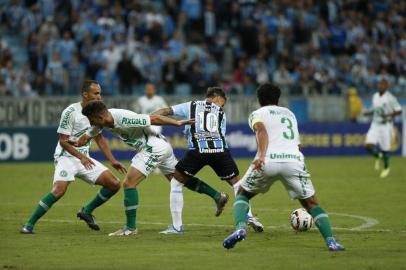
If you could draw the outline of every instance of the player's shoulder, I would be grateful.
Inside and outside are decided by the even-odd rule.
[[[149,100],[148,99],[145,95],[140,97],[139,96],[138,101],[140,103],[145,103]]]
[[[394,99],[396,99],[396,96],[392,93],[389,91],[387,91],[386,94],[388,97],[389,98],[393,100]]]
[[[165,101],[163,97],[158,95],[155,95],[154,97],[156,101],[163,102]]]
[[[272,116],[284,115],[287,116],[295,117],[294,113],[288,108],[287,107],[272,105],[268,105],[270,106],[264,106],[252,112],[252,115],[258,114],[260,115],[264,115],[264,114]]]
[[[81,115],[82,107],[80,103],[81,102],[77,102],[69,105],[63,110],[62,115],[72,115],[78,113],[80,113]]]

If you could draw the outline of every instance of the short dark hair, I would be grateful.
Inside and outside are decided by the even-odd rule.
[[[217,96],[219,96],[225,99],[225,100],[227,99],[224,91],[223,88],[216,86],[212,87],[208,87],[206,94],[206,97],[209,98]]]
[[[105,104],[101,101],[91,101],[85,105],[82,109],[82,114],[86,116],[87,117],[91,117],[100,114],[102,114],[107,111],[107,108]]]
[[[98,82],[94,80],[85,80],[83,84],[81,89],[81,93],[87,92],[90,88],[92,84],[98,84]]]
[[[257,97],[260,105],[263,106],[272,105],[276,105],[278,104],[281,93],[281,91],[279,87],[273,84],[269,83],[264,83],[257,88]]]

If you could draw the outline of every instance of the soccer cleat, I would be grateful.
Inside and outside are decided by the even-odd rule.
[[[389,175],[390,171],[390,168],[387,168],[383,170],[382,171],[380,175],[380,178],[385,178]]]
[[[25,234],[34,234],[33,230],[33,226],[27,225],[25,225],[21,228],[20,233]]]
[[[264,231],[264,227],[259,221],[256,217],[252,216],[249,216],[248,219],[248,225],[256,232],[262,232]]]
[[[123,228],[118,230],[112,233],[109,233],[108,236],[113,236],[111,237],[120,236],[136,236],[138,235],[138,231],[135,229],[136,230],[131,230],[126,227]]]
[[[379,153],[377,158],[375,160],[374,169],[378,171],[380,168],[380,162],[383,157],[383,154],[381,153]]]
[[[331,238],[326,241],[328,249],[331,251],[344,251],[345,249],[345,247],[339,243],[333,238]]]
[[[220,196],[219,200],[216,203],[217,207],[215,215],[216,217],[220,215],[224,209],[225,206],[229,199],[229,197],[227,193],[222,192],[221,191]]]
[[[183,226],[180,226],[180,228],[178,231],[173,225],[169,225],[167,229],[158,233],[167,235],[172,234],[183,234],[185,233],[185,229],[184,231]]]
[[[238,229],[226,238],[224,239],[223,243],[223,247],[227,249],[229,249],[233,248],[236,244],[237,243],[243,240],[245,240],[246,236],[246,232],[245,228],[240,228],[242,229]]]
[[[100,230],[100,227],[96,224],[94,216],[90,214],[88,214],[84,212],[84,208],[81,208],[77,214],[77,217],[80,219],[85,221],[90,228],[97,231]]]

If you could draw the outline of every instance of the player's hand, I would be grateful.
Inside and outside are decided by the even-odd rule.
[[[195,119],[188,119],[184,120],[178,120],[178,122],[179,126],[186,125],[190,125],[195,123]]]
[[[119,162],[119,161],[115,160],[111,162],[112,167],[116,169],[119,172],[123,174],[126,174],[127,172],[126,168]]]
[[[88,170],[91,170],[95,165],[93,161],[88,157],[87,156],[83,156],[80,160],[82,165]]]
[[[260,157],[256,159],[253,161],[254,169],[255,170],[261,170],[263,168],[265,161],[265,157],[263,156],[261,157]]]

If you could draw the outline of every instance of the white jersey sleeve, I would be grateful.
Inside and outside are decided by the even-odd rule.
[[[167,108],[168,106],[164,99],[163,98],[159,96],[158,102],[156,110],[158,109]]]
[[[401,111],[402,109],[401,105],[400,104],[394,95],[390,95],[389,99],[389,103],[391,108],[393,112]]]
[[[68,135],[72,135],[74,118],[74,113],[75,109],[73,106],[69,106],[62,112],[60,122],[57,131],[57,133]]]
[[[147,127],[151,125],[151,123],[150,116],[146,114],[138,114],[134,112],[128,110],[118,109],[110,109],[109,112],[111,112],[113,116],[115,125],[116,125],[122,128],[144,127]]]
[[[261,116],[261,115],[258,111],[254,111],[254,113],[253,111],[249,117],[248,122],[249,122],[249,126],[254,132],[254,125],[259,122],[264,122],[264,121]]]

